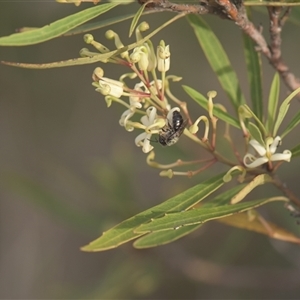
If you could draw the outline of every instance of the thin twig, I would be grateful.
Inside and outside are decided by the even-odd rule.
[[[273,177],[272,183],[280,190],[281,190],[286,197],[290,199],[293,204],[299,208],[300,208],[300,199],[288,188],[286,184],[281,181],[277,178]]]

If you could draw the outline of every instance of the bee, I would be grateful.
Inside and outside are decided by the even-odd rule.
[[[158,141],[161,145],[166,146],[170,146],[174,144],[178,141],[184,130],[187,124],[187,120],[184,120],[180,112],[175,110],[173,113],[171,121],[167,119],[167,124],[160,130],[159,135]]]

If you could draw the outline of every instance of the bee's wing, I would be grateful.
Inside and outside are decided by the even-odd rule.
[[[179,136],[182,134],[188,123],[188,120],[184,120],[182,124],[177,132],[178,132]]]

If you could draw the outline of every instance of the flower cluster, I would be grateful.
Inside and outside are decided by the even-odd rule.
[[[141,43],[142,38],[142,32],[148,29],[147,23],[143,22],[136,28],[136,42],[137,46],[130,52],[126,50],[120,51],[124,46],[118,34],[109,29],[106,33],[106,38],[114,40],[116,48],[120,50],[118,55],[109,57],[107,61],[128,67],[132,71],[121,76],[119,80],[111,79],[104,76],[104,71],[99,66],[94,70],[93,77],[93,84],[96,88],[96,91],[104,95],[108,106],[115,102],[119,103],[125,107],[125,111],[122,114],[118,123],[128,131],[132,131],[136,129],[144,130],[135,138],[135,144],[143,149],[144,154],[150,152],[153,148],[150,141],[158,141],[158,139],[152,139],[152,134],[159,134],[162,128],[170,124],[168,114],[173,111],[168,99],[168,97],[176,103],[173,109],[180,111],[179,107],[182,102],[173,96],[169,88],[169,80],[181,80],[178,77],[166,75],[170,68],[170,47],[163,41],[160,42],[155,51],[151,40]],[[86,34],[84,38],[86,43],[93,45],[100,53],[104,54],[110,51],[108,48],[100,43],[95,41],[92,35]],[[96,54],[86,49],[81,49],[81,56],[95,56]],[[129,80],[137,80],[131,86],[126,83]],[[139,115],[139,121],[136,121],[136,115]]]
[[[123,74],[118,80],[105,77],[103,69],[97,67],[93,73],[93,85],[104,97],[108,107],[113,103],[118,103],[124,106],[126,110],[120,115],[119,124],[127,131],[140,130],[135,139],[136,146],[140,147],[144,153],[149,153],[147,160],[148,165],[164,170],[159,174],[170,178],[174,175],[192,176],[204,170],[218,161],[231,166],[231,170],[239,170],[243,173],[250,169],[268,165],[268,170],[272,170],[272,162],[279,161],[290,161],[292,153],[288,150],[276,154],[277,147],[281,144],[281,139],[278,135],[274,138],[267,137],[264,142],[249,138],[251,134],[244,120],[254,116],[247,106],[239,106],[240,122],[240,127],[245,137],[247,137],[246,141],[256,152],[247,152],[241,160],[236,153],[234,145],[229,134],[225,133],[232,145],[233,151],[239,161],[238,164],[228,160],[216,151],[217,117],[213,99],[218,94],[214,91],[209,91],[206,106],[208,116],[202,115],[192,122],[185,102],[181,101],[173,95],[170,89],[170,81],[177,81],[182,79],[173,75],[166,75],[170,68],[170,47],[162,40],[155,50],[151,40],[143,40],[142,32],[149,28],[148,24],[144,22],[137,27],[135,34],[136,38],[135,47],[124,46],[118,34],[111,30],[106,31],[106,38],[113,40],[117,49],[112,51],[107,47],[95,40],[91,34],[86,34],[84,38],[86,43],[91,45],[99,52],[103,61],[121,65],[127,67],[131,72]],[[155,162],[152,142],[158,142],[164,146],[170,146],[177,142],[183,131],[186,136],[211,153],[212,159],[186,162],[179,160],[174,163],[166,165]],[[206,162],[205,166],[194,171],[182,172],[174,172],[172,168],[189,164],[193,165]],[[99,57],[99,53],[92,52],[85,48],[80,51],[82,56]],[[198,125],[202,121],[205,126],[202,138],[197,137],[199,129]],[[220,106],[216,108],[220,111]],[[266,168],[262,168],[263,173]]]

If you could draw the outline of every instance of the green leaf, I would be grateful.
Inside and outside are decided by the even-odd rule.
[[[84,251],[102,251],[114,248],[140,236],[144,234],[134,232],[135,229],[142,224],[149,222],[154,218],[162,217],[167,212],[176,212],[186,210],[192,207],[196,204],[201,201],[224,184],[223,179],[224,173],[222,173],[193,187],[182,193],[176,196],[171,198],[164,202],[132,217],[124,221],[107,231],[103,233],[103,235],[89,244],[81,248]]]
[[[179,239],[187,235],[196,230],[202,226],[202,224],[198,224],[196,225],[186,226],[182,227],[177,230],[170,231],[170,230],[166,231],[162,231],[150,233],[140,238],[136,241],[134,242],[133,246],[138,249],[154,247],[164,245],[170,243]]]
[[[237,110],[241,104],[245,103],[245,99],[242,94],[237,75],[233,69],[227,55],[220,42],[216,36],[208,25],[201,17],[191,14],[186,17],[193,28],[196,36],[201,47],[214,72],[217,74],[219,82],[226,93],[235,109]]]
[[[132,34],[133,33],[138,22],[141,16],[142,15],[145,8],[148,4],[146,1],[144,4],[140,6],[139,10],[137,12],[134,16],[130,26],[129,35],[130,38]]]
[[[266,136],[267,134],[266,129],[262,122],[258,118],[250,108],[248,105],[245,104],[239,107],[240,110],[243,110],[248,113],[247,114],[252,116],[252,117],[256,122],[263,136]]]
[[[65,33],[63,36],[67,36],[85,33],[86,32],[88,32],[109,26],[125,21],[134,17],[136,15],[134,14],[126,14],[128,15],[124,15],[116,17],[106,19],[95,22],[90,23],[79,26]],[[145,11],[147,12],[143,12],[143,15],[154,13],[154,11]]]
[[[88,32],[88,33],[92,31],[116,24],[132,18],[133,16],[134,18],[134,14],[127,14],[129,15],[125,15],[111,18],[101,20],[97,22],[88,23],[77,27],[65,33],[63,36],[68,36],[80,34]]]
[[[86,24],[81,25],[61,35],[61,37],[66,36],[70,36],[84,33],[89,32],[103,28],[131,19],[136,15],[134,14],[125,14],[127,15],[123,15],[115,17],[105,19],[95,22],[90,22]],[[23,27],[19,29],[19,32],[28,31],[32,30],[39,29],[39,27]],[[143,15],[152,14],[156,12],[154,11],[145,11],[144,10]]]
[[[64,61],[48,63],[38,64],[19,63],[13,62],[1,61],[1,63],[12,66],[17,67],[35,69],[57,68],[58,67],[73,66],[78,65],[89,64],[101,61],[105,63],[108,62],[109,58],[116,56],[125,51],[128,51],[133,49],[136,47],[141,45],[164,28],[184,15],[180,14],[176,15],[176,16],[164,23],[156,29],[142,39],[137,42],[131,44],[127,46],[102,54],[96,54],[91,57],[75,58]]]
[[[89,22],[88,24],[84,24],[77,27],[67,32],[60,36],[70,36],[87,32],[90,32],[96,30],[116,24],[127,20],[132,18],[136,15],[134,14],[125,14],[127,15],[123,15],[115,17],[109,18],[95,22]],[[39,29],[39,27],[23,27],[19,29],[19,32],[23,32],[32,30]],[[154,11],[145,11],[144,10],[143,15],[152,14],[156,12]]]
[[[184,226],[176,230],[161,231],[150,233],[140,238],[134,242],[134,248],[146,248],[164,245],[171,242],[175,241],[184,236],[189,234],[202,226],[202,224],[198,224],[196,225]],[[246,184],[239,184],[239,185],[229,190],[222,193],[217,196],[212,200],[203,204],[202,207],[207,207],[218,206],[230,203],[232,197],[240,191]]]
[[[298,112],[289,123],[283,133],[280,135],[282,139],[284,137],[297,126],[300,122],[300,111],[298,111]]]
[[[219,219],[217,220],[224,224],[238,228],[252,231],[269,236],[270,238],[277,239],[283,241],[291,242],[300,244],[300,238],[285,229],[283,229],[277,225],[266,220],[259,214],[255,211],[250,211],[255,213],[249,216],[248,212],[243,213],[235,214],[231,216]]]
[[[300,88],[298,88],[289,95],[283,102],[280,107],[276,122],[274,127],[273,136],[275,137],[280,126],[289,108],[291,100],[300,92]]]
[[[239,121],[221,109],[215,106],[214,106],[213,110],[213,114],[218,118],[231,125],[237,128],[240,128],[240,124]],[[188,95],[193,99],[201,106],[205,109],[208,110],[208,106],[207,105],[208,101],[206,97],[205,97],[197,91],[192,88],[187,86],[183,86],[183,88]]]
[[[261,174],[259,175],[258,175],[240,190],[237,194],[233,196],[231,200],[231,204],[235,204],[239,202],[245,198],[252,190],[259,186],[272,181],[272,178],[267,174]]]
[[[204,203],[202,207],[208,208],[211,207],[221,206],[226,204],[230,204],[231,203],[231,199],[238,193],[247,185],[245,184],[240,184],[220,194],[213,199],[208,202]]]
[[[208,208],[202,207],[195,209],[190,210],[177,213],[168,213],[164,216],[160,218],[152,220],[150,223],[144,224],[134,231],[141,234],[143,233],[178,229],[183,226],[187,226],[192,225],[201,224],[208,221],[229,216],[235,213],[238,213],[246,211],[274,201],[288,201],[288,199],[284,197],[275,197],[271,198],[267,198],[258,200],[249,201],[232,205],[226,205]]]
[[[256,116],[257,116],[260,121],[263,117],[263,99],[262,78],[261,57],[259,52],[255,50],[255,44],[251,38],[243,32],[244,47],[248,76],[248,80],[249,84],[253,111]],[[249,19],[251,19],[251,11],[248,7],[247,12]]]
[[[266,122],[266,128],[269,135],[272,135],[273,127],[275,122],[276,114],[278,106],[279,93],[280,89],[280,78],[278,73],[276,72],[273,79],[270,90],[269,94],[268,107],[268,114]]]
[[[105,13],[120,4],[106,3],[94,7],[88,8],[84,10],[56,21],[52,23],[41,28],[36,29],[19,33],[16,33],[9,36],[0,37],[0,46],[22,46],[35,44],[43,42],[52,39],[61,35],[82,24],[100,15]]]
[[[257,141],[262,145],[265,145],[265,142],[262,136],[262,134],[258,127],[253,123],[251,122],[249,122],[248,127],[248,129],[250,133],[252,138]]]
[[[292,158],[296,157],[300,155],[300,144],[299,144],[296,146],[291,150],[292,154]]]

